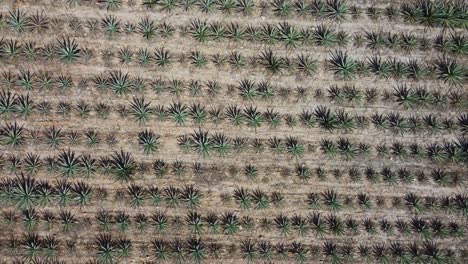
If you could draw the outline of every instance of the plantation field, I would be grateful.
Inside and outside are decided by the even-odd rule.
[[[467,263],[468,257],[467,223],[468,207],[467,177],[468,173],[468,4],[462,1],[241,0],[0,0],[0,263],[354,263]]]

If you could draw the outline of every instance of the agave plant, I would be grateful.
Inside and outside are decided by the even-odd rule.
[[[310,56],[302,53],[301,54],[297,56],[295,60],[296,68],[299,71],[308,76],[312,76],[313,75],[317,72],[318,66],[318,62]]]
[[[62,231],[66,233],[67,232],[69,231],[72,226],[76,221],[76,220],[73,214],[69,211],[64,210],[59,213],[60,218],[62,226]]]
[[[280,73],[285,66],[285,63],[284,58],[276,56],[271,49],[267,49],[269,50],[264,50],[259,56],[261,66],[262,65],[269,71],[274,74],[276,73]]]
[[[244,114],[243,116],[242,111],[238,106],[234,105],[231,105],[233,106],[228,106],[225,111],[226,111],[225,114],[226,116],[233,125],[238,126],[242,124],[244,120]]]
[[[211,148],[217,152],[218,152],[219,155],[222,156],[226,155],[229,151],[230,147],[230,141],[228,137],[221,133],[216,133],[212,136],[211,141]]]
[[[238,218],[238,217],[235,213],[229,212],[227,212],[223,214],[221,218],[222,227],[223,227],[225,233],[229,235],[235,234],[238,230],[240,225]]]
[[[13,93],[8,90],[1,89],[3,90],[0,93],[0,115],[5,115],[3,116],[8,117],[13,113],[14,113],[16,109],[17,95],[16,93]]]
[[[70,63],[76,61],[81,55],[82,50],[79,47],[75,40],[70,40],[70,38],[63,38],[57,40],[57,52],[59,59],[66,63]]]
[[[356,61],[352,59],[348,58],[348,54],[341,52],[343,51],[335,51],[330,54],[330,59],[328,59],[329,66],[336,76],[345,79],[349,79],[353,78],[356,71],[357,65]]]
[[[21,69],[19,74],[18,77],[18,84],[23,88],[26,90],[31,91],[33,88],[33,82],[35,78],[35,73],[33,72],[29,69]]]
[[[262,115],[258,110],[257,112],[257,108],[253,106],[249,106],[244,109],[244,115],[248,125],[256,130],[261,125],[262,121]]]
[[[0,141],[2,144],[11,146],[15,148],[25,143],[26,139],[24,125],[19,125],[15,122],[13,123],[8,123],[2,126],[0,132]]]
[[[80,182],[76,182],[73,187],[73,190],[76,195],[75,200],[76,198],[77,204],[81,207],[82,207],[88,204],[89,202],[92,190],[92,188],[86,183],[82,181],[78,181]]]
[[[68,177],[73,177],[77,172],[81,164],[79,157],[75,155],[75,152],[74,152],[69,149],[67,151],[63,150],[62,151],[59,155],[57,159],[57,165],[63,176]]]
[[[349,7],[347,3],[345,1],[341,0],[327,0],[325,7],[324,13],[325,17],[336,20],[336,21],[340,22],[346,19],[346,15],[347,15],[349,11]]]
[[[334,211],[336,211],[340,210],[342,206],[338,199],[338,194],[335,192],[337,191],[331,190],[330,189],[325,191],[320,195],[322,195],[322,199],[324,204]]]
[[[114,16],[110,15],[106,15],[101,21],[101,27],[104,29],[105,33],[111,36],[120,32],[120,20]]]
[[[196,124],[200,124],[204,122],[206,118],[206,113],[205,106],[201,106],[201,105],[197,103],[198,104],[193,104],[191,105],[189,110],[189,114],[193,120]]]
[[[200,42],[204,42],[207,41],[208,38],[210,33],[210,29],[206,22],[207,21],[202,21],[198,19],[194,20],[192,20],[190,26],[191,36],[196,40]]]
[[[278,27],[278,31],[279,35],[278,34],[279,39],[285,43],[286,47],[291,48],[293,48],[299,45],[300,41],[302,41],[303,37],[300,31],[294,26],[293,26],[286,22],[282,22],[284,23],[280,23]],[[276,0],[279,1],[283,1],[281,0]]]
[[[42,182],[38,182],[37,193],[37,197],[39,206],[47,206],[51,205],[53,196],[55,191],[53,187],[49,182],[45,181],[40,181]]]
[[[286,150],[292,157],[297,159],[297,158],[302,156],[304,152],[304,146],[298,142],[297,138],[293,137],[287,137],[285,141]]]
[[[103,233],[96,236],[95,242],[97,253],[97,259],[99,263],[113,263],[115,259],[117,256],[117,251],[115,241],[112,237],[111,234],[105,233]]]
[[[130,180],[131,178],[135,172],[136,168],[136,164],[133,157],[132,157],[131,153],[122,151],[118,152],[114,152],[111,156],[111,168],[115,177],[119,180],[126,181]]]
[[[177,125],[181,125],[184,124],[189,114],[187,111],[187,107],[181,103],[179,102],[173,102],[169,107],[167,110],[167,111],[171,116],[174,121]]]
[[[7,22],[8,27],[9,26],[16,31],[20,33],[24,32],[27,28],[30,22],[26,12],[17,9],[13,11],[9,9],[9,15],[6,22]]]
[[[290,233],[290,219],[282,214],[279,215],[277,215],[274,219],[275,225],[282,235],[286,235]]]
[[[152,243],[154,253],[156,258],[163,261],[167,259],[168,257],[168,247],[167,243],[161,240],[153,240]]]
[[[67,181],[63,179],[64,180],[58,180],[55,185],[55,191],[56,201],[59,207],[64,207],[70,204],[73,199],[72,195],[73,193],[73,186]]]
[[[33,207],[36,201],[37,193],[37,188],[38,186],[36,181],[29,176],[22,175],[17,177],[14,181],[13,190],[12,188],[11,198],[16,207],[20,209],[27,209]]]
[[[292,254],[297,263],[303,263],[306,261],[308,250],[301,242],[292,242],[289,249],[290,253],[291,254]]]
[[[247,190],[241,187],[236,189],[233,194],[233,198],[238,202],[241,209],[249,209],[251,206],[252,200],[251,202],[251,197]]]
[[[187,248],[192,258],[195,263],[199,263],[203,261],[205,258],[205,245],[201,240],[200,238],[192,238],[187,241]]]
[[[325,241],[322,247],[322,251],[325,256],[329,261],[331,263],[335,264],[342,263],[342,258],[339,253],[337,245],[335,244],[331,241]]]
[[[143,148],[145,154],[149,154],[153,153],[158,150],[160,144],[159,140],[160,136],[155,134],[150,130],[145,130],[143,131],[138,133],[138,142]]]
[[[162,232],[166,229],[168,222],[168,220],[164,213],[159,212],[155,212],[151,217],[153,221],[153,224],[158,232]]]
[[[213,146],[213,142],[211,138],[208,136],[208,132],[204,131],[203,131],[199,129],[198,131],[194,131],[190,136],[190,142],[191,140],[193,150],[197,152],[200,156],[205,156],[209,155],[210,150]]]
[[[147,122],[150,118],[154,111],[152,107],[150,107],[150,102],[146,102],[145,98],[143,96],[138,98],[134,97],[132,102],[130,104],[131,112],[134,117],[139,123],[139,124],[143,124]]]
[[[377,56],[373,56],[373,57],[368,58],[368,69],[377,76],[383,78],[388,78],[392,70],[392,65],[387,61],[382,61],[381,57]]]
[[[255,208],[260,210],[265,209],[269,207],[270,201],[268,197],[264,192],[259,189],[255,189],[252,193],[251,195],[252,201],[255,206]]]
[[[121,70],[117,71],[114,71],[110,72],[110,76],[108,80],[109,86],[115,94],[122,95],[128,93],[132,87],[132,84],[129,76],[128,73],[123,74]]]
[[[202,196],[202,193],[196,188],[192,186],[194,185],[186,185],[181,191],[180,195],[180,199],[188,208],[192,209],[196,208],[200,205]]]
[[[322,106],[318,106],[314,112],[315,117],[321,127],[329,131],[331,131],[337,128],[338,124],[338,120],[336,116],[337,115],[332,114],[329,108]]]
[[[154,61],[157,63],[155,64],[161,67],[166,66],[170,63],[172,56],[170,55],[168,50],[164,49],[164,46],[163,48],[159,48],[155,51],[154,56]]]
[[[466,70],[463,65],[459,65],[457,61],[446,57],[440,57],[435,62],[435,72],[438,79],[442,80],[452,86],[459,85],[463,84],[466,77]]]

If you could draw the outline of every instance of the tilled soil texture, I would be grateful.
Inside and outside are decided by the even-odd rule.
[[[0,260],[4,263],[362,263],[465,263],[468,257],[466,236],[468,209],[466,182],[468,158],[468,103],[467,99],[468,6],[461,1],[365,1],[148,0],[58,0],[10,1],[0,1],[0,147],[2,220],[0,224]]]

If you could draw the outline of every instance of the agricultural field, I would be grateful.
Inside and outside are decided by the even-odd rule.
[[[41,263],[100,264],[123,263],[426,263],[468,263],[468,188],[468,2],[453,0],[372,0],[0,0],[0,264]]]

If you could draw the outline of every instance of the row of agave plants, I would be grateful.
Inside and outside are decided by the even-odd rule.
[[[43,229],[49,231],[60,231],[66,233],[73,231],[79,222],[85,221],[90,227],[95,225],[97,230],[105,232],[117,231],[121,234],[137,232],[149,232],[153,230],[157,233],[183,233],[187,231],[195,235],[234,235],[245,232],[257,231],[257,233],[273,233],[285,237],[298,236],[309,237],[313,235],[319,239],[331,237],[356,236],[362,235],[371,236],[375,238],[389,236],[393,236],[423,240],[441,240],[451,238],[463,238],[465,231],[463,225],[453,221],[445,223],[437,218],[422,218],[415,215],[408,220],[399,218],[394,221],[385,219],[375,220],[367,217],[360,219],[349,217],[343,218],[335,214],[330,213],[326,215],[315,211],[310,213],[305,217],[298,214],[289,217],[281,213],[269,218],[263,218],[255,219],[247,215],[241,217],[232,212],[226,212],[220,215],[208,213],[205,217],[195,211],[188,212],[186,216],[170,216],[162,212],[129,214],[123,211],[111,212],[103,210],[97,212],[93,218],[82,219],[71,212],[63,209],[56,213],[44,211],[41,215],[34,208],[21,211],[21,223],[28,232]],[[18,216],[12,211],[6,211],[4,216],[8,226],[12,226],[18,222]]]
[[[435,184],[442,187],[457,186],[463,183],[463,179],[460,173],[456,171],[449,171],[436,167],[429,170],[415,170],[400,166],[391,167],[387,165],[380,168],[369,166],[361,168],[352,164],[348,170],[340,169],[325,170],[322,166],[311,167],[303,163],[291,168],[286,167],[282,168],[284,176],[294,176],[307,183],[314,175],[318,181],[325,181],[333,178],[339,181],[343,180],[357,183],[365,181],[372,184],[378,184],[382,183],[391,186],[399,184]],[[18,174],[35,175],[44,170],[48,173],[56,173],[66,177],[90,177],[99,174],[111,174],[112,159],[107,156],[95,158],[88,154],[79,155],[70,150],[66,151],[62,150],[60,154],[43,158],[39,155],[28,153],[22,158],[16,155],[0,156],[0,167],[12,174]],[[197,176],[201,175],[211,168],[199,162],[189,163],[178,160],[171,162],[167,162],[162,159],[158,159],[153,162],[143,162],[138,165],[135,170],[153,174],[159,178],[177,176],[190,176],[189,169]],[[231,167],[230,173],[243,175],[249,179],[255,179],[262,171],[255,162],[239,167]],[[349,177],[344,179],[343,175]]]
[[[188,261],[195,263],[205,262],[223,257],[224,252],[229,251],[245,261],[289,261],[299,263],[307,263],[308,259],[325,258],[328,263],[338,264],[359,261],[378,263],[453,263],[461,257],[455,252],[431,241],[404,243],[393,241],[386,243],[374,244],[360,243],[354,246],[350,243],[338,243],[332,240],[327,240],[321,243],[309,244],[298,241],[294,241],[288,244],[280,242],[277,243],[263,239],[245,239],[230,245],[213,242],[209,239],[198,237],[192,237],[186,238],[176,237],[172,239],[155,238],[148,241],[133,241],[129,238],[117,236],[110,233],[99,233],[90,241],[86,243],[85,247],[94,252],[94,259],[90,258],[87,264],[104,263],[114,263],[126,260],[129,256],[138,254],[144,256],[151,256],[151,260],[145,260],[143,264],[152,264],[163,261],[173,261],[177,263]],[[14,262],[19,264],[31,262],[35,263],[49,263],[53,264],[68,263],[57,257],[61,251],[76,252],[76,241],[59,239],[50,234],[41,236],[35,233],[26,233],[20,238],[12,238],[6,241],[7,248],[11,249],[10,255],[22,257]]]
[[[237,127],[244,125],[256,129],[266,124],[268,128],[275,129],[285,125],[291,129],[301,125],[306,128],[318,127],[329,131],[340,130],[348,133],[369,128],[369,122],[377,130],[390,132],[394,134],[421,133],[437,134],[442,132],[447,133],[467,133],[467,115],[463,113],[457,116],[445,117],[437,114],[429,113],[421,116],[417,115],[405,116],[396,111],[380,113],[376,111],[368,117],[364,115],[354,115],[343,109],[320,106],[316,106],[314,111],[303,109],[300,114],[281,113],[272,108],[268,108],[265,112],[258,111],[256,107],[251,105],[243,108],[233,105],[225,107],[219,106],[205,106],[198,103],[187,105],[175,102],[167,106],[159,105],[153,107],[142,98],[134,98],[128,108],[124,105],[118,105],[114,110],[110,105],[100,102],[92,105],[83,100],[74,105],[65,101],[59,101],[55,106],[50,102],[45,100],[37,103],[28,95],[17,95],[8,93],[0,94],[0,116],[26,119],[35,113],[45,116],[55,115],[67,117],[74,113],[83,119],[92,118],[108,119],[111,113],[115,113],[120,118],[136,120],[141,125],[145,125],[155,117],[158,122],[171,121],[178,125],[187,125],[188,121],[192,121],[194,125],[199,126],[210,122],[217,125],[224,121]],[[15,128],[22,129],[20,124],[3,125],[4,134],[10,134],[9,130]],[[54,128],[44,129],[46,136]],[[31,137],[38,138],[34,135],[33,131]],[[80,135],[73,135],[78,139]]]
[[[414,0],[407,3],[402,3],[398,5],[388,5],[384,8],[373,5],[363,7],[354,5],[344,0],[317,0],[310,3],[304,1],[276,0],[269,2],[257,3],[253,0],[189,0],[191,1],[183,0],[180,1],[170,0],[159,1],[155,0],[145,0],[141,1],[142,7],[151,9],[157,6],[162,11],[168,12],[175,11],[192,11],[196,7],[205,13],[210,13],[217,10],[221,12],[225,15],[229,15],[233,13],[241,13],[248,16],[261,11],[263,16],[271,14],[283,18],[287,18],[291,16],[297,16],[301,18],[307,18],[312,16],[318,19],[326,19],[338,22],[343,22],[351,19],[356,20],[362,18],[364,13],[369,18],[373,20],[379,20],[386,17],[390,23],[400,18],[406,22],[423,25],[427,27],[462,28],[466,26],[467,7],[466,3],[458,1],[443,1],[439,0],[433,1],[428,0],[418,1]],[[98,1],[97,6],[104,8],[108,11],[115,11],[119,9],[123,6],[123,0],[104,0]],[[85,0],[67,0],[69,6],[74,7],[80,6],[83,4],[94,6],[94,2],[89,2]],[[136,5],[133,1],[131,6]]]
[[[75,181],[70,181],[66,179],[58,179],[54,181],[42,180],[36,180],[30,176],[21,175],[14,178],[6,178],[1,181],[0,188],[0,199],[4,205],[25,209],[35,206],[45,207],[55,205],[62,207],[76,205],[82,207],[88,205],[92,202],[102,202],[113,197],[108,197],[109,191],[103,187],[93,187],[81,180]],[[187,185],[183,187],[169,186],[164,188],[156,186],[146,187],[132,182],[126,188],[115,190],[115,199],[127,201],[132,208],[138,208],[145,205],[158,206],[166,205],[172,209],[181,206],[191,209],[200,207],[204,195],[202,191],[192,185]],[[375,197],[361,192],[357,194],[341,194],[331,188],[319,193],[309,192],[303,201],[305,206],[315,209],[338,211],[344,208],[368,210],[375,208],[387,207],[385,198],[380,196]],[[457,213],[468,216],[468,198],[465,194],[445,195],[439,197],[435,196],[422,196],[408,191],[403,197],[395,196],[391,198],[391,207],[396,208],[405,208],[417,213],[440,211],[446,213]],[[248,209],[253,208],[259,210],[265,209],[271,206],[280,207],[286,203],[288,196],[275,190],[269,194],[258,188],[250,190],[238,186],[232,193],[232,197],[227,193],[220,195],[224,204],[231,204],[231,197],[241,209]]]
[[[304,108],[299,114],[289,113],[281,113],[273,108],[268,108],[263,112],[253,105],[249,105],[242,108],[233,104],[225,107],[221,106],[206,106],[199,103],[184,104],[178,101],[174,101],[167,106],[161,105],[152,106],[150,101],[146,100],[144,96],[133,98],[128,105],[120,104],[114,107],[102,102],[97,102],[94,107],[84,100],[80,100],[74,105],[64,100],[57,102],[55,108],[51,102],[44,100],[36,103],[29,94],[23,95],[2,91],[0,95],[0,116],[9,117],[13,116],[26,118],[36,113],[43,115],[57,114],[59,116],[68,116],[73,113],[82,118],[90,118],[94,111],[96,117],[102,119],[108,119],[111,113],[115,113],[119,119],[133,119],[140,125],[145,125],[153,119],[160,121],[171,121],[177,126],[187,125],[188,121],[192,121],[194,125],[199,126],[210,122],[216,125],[225,122],[237,127],[245,125],[256,130],[264,125],[271,129],[279,128],[283,124],[292,129],[300,125],[306,128],[319,128],[328,131],[340,131],[348,133],[356,132],[363,129],[369,129],[371,124],[374,129],[395,134],[422,133],[434,134],[445,133],[466,133],[468,128],[468,117],[467,113],[461,113],[456,116],[445,116],[440,114],[428,113],[422,115],[414,114],[406,116],[399,111],[387,111],[383,112],[375,111],[369,115],[354,114],[346,108],[317,105],[312,111],[312,107]],[[3,142],[11,142],[9,138],[13,135],[18,138],[25,134],[24,126],[15,122],[10,122],[1,127]],[[60,129],[51,128],[45,131],[46,136],[51,131],[60,135]]]
[[[332,139],[322,138],[319,143],[320,152],[330,158],[334,158],[339,157],[347,160],[351,160],[360,157],[369,157],[372,153],[373,146],[378,157],[384,158],[397,158],[404,160],[411,158],[415,158],[420,160],[425,159],[437,162],[466,162],[466,158],[467,152],[465,139],[461,138],[458,140],[449,140],[442,142],[437,142],[427,143],[423,146],[417,143],[406,144],[395,140],[389,148],[385,143],[381,143],[374,146],[368,144],[363,142],[354,142],[344,137],[340,137],[334,142]],[[222,156],[228,154],[231,147],[231,143],[238,149],[244,149],[247,143],[245,139],[238,137],[232,139],[221,133],[214,133],[210,136],[207,131],[198,130],[186,135],[179,137],[178,142],[180,148],[185,151],[191,151],[202,156],[207,156],[214,152]],[[308,152],[314,152],[314,149],[306,149],[305,144],[310,146],[310,143],[304,143],[299,141],[297,137],[289,136],[283,140],[277,137],[272,137],[267,140],[253,139],[252,144],[254,151],[261,154],[265,149],[264,144],[267,144],[273,153],[285,153],[294,158],[299,158]]]
[[[425,170],[417,169],[409,169],[403,166],[398,166],[394,169],[388,165],[377,168],[370,166],[363,168],[351,164],[349,169],[336,169],[327,170],[320,166],[312,167],[306,164],[300,163],[291,168],[287,167],[279,168],[284,176],[294,176],[307,183],[313,176],[320,181],[325,181],[334,179],[339,182],[344,180],[353,183],[367,182],[371,184],[384,184],[390,186],[401,184],[411,184],[415,183],[427,185],[432,184],[443,187],[458,186],[463,184],[463,177],[458,171],[448,171],[437,167]],[[80,155],[71,150],[63,150],[56,156],[48,156],[44,158],[29,152],[22,157],[16,155],[0,156],[0,166],[8,172],[15,175],[23,173],[27,175],[36,175],[42,171],[52,175],[58,174],[66,178],[73,177],[90,177],[100,174],[104,175],[111,174],[113,158],[106,156],[95,158],[88,154]],[[152,162],[140,162],[135,169],[138,173],[154,175],[158,178],[190,176],[189,169],[191,169],[194,176],[199,176],[214,168],[200,162],[186,163],[179,159],[170,163],[160,158]],[[254,161],[240,167],[232,166],[229,171],[232,174],[243,175],[249,179],[255,180],[262,171]],[[273,168],[269,164],[266,168]]]
[[[363,89],[359,88],[354,85],[331,85],[326,90],[325,94],[321,88],[315,88],[298,86],[294,89],[274,86],[268,81],[261,81],[257,82],[247,79],[242,79],[235,85],[229,84],[225,87],[216,81],[209,81],[193,80],[186,82],[178,79],[150,81],[136,77],[130,79],[134,90],[139,93],[146,93],[149,87],[155,94],[163,96],[165,92],[174,97],[180,97],[186,95],[202,99],[206,96],[217,99],[227,93],[233,98],[236,91],[239,98],[249,102],[256,101],[270,103],[277,98],[284,100],[293,99],[304,102],[311,94],[319,102],[328,99],[328,102],[338,105],[348,106],[375,105],[380,102],[401,106],[404,109],[415,109],[419,108],[432,109],[443,109],[449,107],[453,109],[462,108],[468,105],[465,92],[458,90],[452,90],[445,93],[435,89],[429,89],[424,86],[411,86],[407,84],[398,84],[391,90],[385,90],[381,92],[375,87]],[[22,116],[29,113],[26,109],[34,102],[33,98],[27,94],[12,92],[16,84],[27,85],[24,81],[24,76],[19,76],[17,83],[15,76],[8,72],[4,72],[2,83],[3,88],[0,92],[0,104],[1,108],[0,115],[16,113]],[[71,88],[75,85],[70,77],[61,76],[55,79],[50,73],[44,72],[31,85],[40,91],[56,88],[63,88],[71,79]],[[96,88],[100,91],[112,90],[112,82],[100,76],[96,76],[92,81]],[[102,116],[102,107],[98,103],[93,107],[88,103],[83,101],[78,109],[85,109],[79,113],[84,116],[94,110],[98,116]],[[47,107],[38,107],[39,112],[47,114],[47,109],[52,109],[52,103]],[[82,87],[90,84],[85,80],[80,80],[78,86]]]
[[[424,63],[417,59],[411,59],[406,62],[396,58],[384,58],[379,55],[372,55],[363,60],[350,57],[347,53],[340,50],[336,50],[329,53],[329,57],[326,61],[327,65],[325,69],[334,74],[335,77],[347,80],[354,79],[357,75],[364,76],[372,76],[380,78],[409,78],[415,81],[425,80],[432,77],[447,83],[452,86],[461,85],[465,82],[466,66],[460,63],[455,59],[446,56],[442,56],[434,60]],[[254,56],[245,56],[236,51],[226,54],[214,54],[211,58],[214,66],[223,65],[227,60],[232,69],[241,69],[250,66],[254,68],[261,67],[268,72],[274,74],[280,74],[288,70],[298,74],[313,75],[319,70],[319,61],[310,54],[304,52],[294,56],[281,56],[269,49],[265,49]],[[181,57],[194,67],[207,67],[210,57],[197,50],[186,53],[171,55],[168,49],[159,48],[154,54],[146,49],[141,49],[136,52],[125,47],[117,56],[122,64],[131,62],[135,52],[139,64],[146,65],[153,64],[162,67],[168,66],[175,57]],[[87,61],[93,57],[93,52],[88,49],[82,50],[75,41],[68,38],[58,39],[56,46],[55,44],[46,45],[42,50],[33,46],[25,52],[31,58],[36,58],[43,53],[43,58],[50,59],[58,57],[62,61],[68,63],[75,62],[83,56]],[[15,40],[1,43],[0,49],[2,57],[11,59],[24,54]],[[32,74],[29,70],[22,72],[27,76]],[[120,73],[120,79],[129,75]]]
[[[425,86],[402,83],[396,84],[392,90],[380,90],[375,87],[357,88],[356,84],[339,86],[334,84],[326,88],[326,94],[318,87],[306,87],[298,86],[294,88],[290,88],[272,85],[269,81],[263,80],[258,82],[245,78],[234,84],[222,84],[215,80],[204,81],[200,80],[192,80],[186,81],[174,78],[165,81],[161,78],[152,80],[136,76],[132,77],[119,71],[111,72],[109,77],[103,74],[97,75],[90,79],[85,78],[81,79],[76,83],[71,76],[63,75],[55,76],[49,71],[37,73],[27,70],[20,70],[17,75],[9,71],[4,71],[2,75],[1,84],[3,88],[0,94],[0,100],[3,107],[2,112],[8,111],[7,107],[14,104],[26,104],[22,101],[28,101],[29,97],[23,94],[13,92],[9,90],[18,87],[28,91],[39,90],[39,91],[56,89],[63,91],[78,87],[93,85],[99,92],[112,91],[116,94],[125,94],[129,92],[146,93],[148,89],[159,95],[167,93],[175,97],[186,95],[203,98],[203,94],[212,97],[219,97],[225,94],[233,95],[236,91],[240,98],[247,101],[264,101],[269,102],[277,98],[288,99],[291,95],[295,95],[295,99],[304,101],[311,93],[318,100],[326,96],[330,102],[340,105],[376,104],[379,100],[383,102],[397,104],[406,109],[410,109],[422,107],[429,108],[438,108],[445,107],[462,108],[468,104],[465,92],[453,89],[444,93],[436,89],[430,89]]]
[[[465,139],[436,141],[432,142],[427,142],[423,145],[416,143],[407,144],[403,142],[394,141],[389,148],[385,143],[373,145],[362,142],[355,142],[345,137],[339,137],[335,142],[331,139],[323,138],[319,141],[319,150],[329,158],[339,158],[350,160],[360,157],[368,157],[375,154],[381,158],[398,158],[403,161],[412,158],[422,160],[424,159],[437,162],[451,162],[455,163],[466,162],[467,156],[467,144]],[[297,137],[289,136],[282,139],[275,136],[268,139],[235,137],[231,138],[222,133],[216,133],[209,135],[207,131],[198,130],[192,133],[180,136],[177,141],[180,149],[186,152],[191,151],[201,156],[206,157],[213,153],[223,156],[231,153],[231,148],[238,152],[247,150],[250,142],[251,149],[256,153],[262,156],[266,144],[273,154],[286,154],[291,157],[297,159],[309,153],[316,151],[309,141],[301,142]],[[39,143],[42,135],[36,131],[29,134],[32,138],[28,140],[25,127],[12,122],[1,127],[0,138],[2,145],[17,148],[29,141]],[[161,143],[160,136],[148,129],[138,133],[138,143],[146,154],[152,154],[158,150]],[[53,126],[44,133],[44,143],[55,149],[61,145],[66,138],[62,130]],[[99,133],[91,129],[85,133],[88,146],[97,146],[100,142]],[[79,144],[79,133],[71,132],[67,136],[71,144]],[[114,137],[107,137],[111,144],[117,142]]]
[[[364,231],[373,236],[380,234],[389,236],[396,235],[395,228],[402,235],[423,239],[439,238],[439,239],[464,237],[464,226],[452,220],[446,223],[435,217],[421,216],[414,216],[407,222],[401,217],[394,221],[385,219],[374,219],[367,217],[346,216],[344,220],[340,215],[334,213],[313,211],[305,217],[297,213],[289,217],[282,213],[270,218],[262,218],[255,220],[244,211],[240,216],[234,212],[226,212],[219,216],[214,213],[208,213],[205,217],[195,211],[193,205],[186,204],[188,208],[192,207],[185,218],[177,215],[172,217],[161,211],[157,211],[148,216],[142,213],[130,214],[122,211],[112,212],[101,209],[96,213],[94,220],[100,230],[109,231],[114,225],[119,232],[126,232],[132,225],[141,232],[147,231],[148,227],[152,227],[158,232],[163,232],[172,226],[176,230],[180,230],[185,222],[190,231],[195,234],[200,234],[206,231],[212,234],[217,234],[221,233],[231,235],[235,234],[245,229],[249,231],[256,228],[257,223],[265,231],[269,231],[273,226],[282,235],[296,235],[307,236],[310,231],[314,231],[315,235],[322,238],[328,235],[334,236],[353,235],[358,235]],[[20,216],[22,223],[27,231],[35,230],[38,226],[40,220],[44,221],[46,230],[51,230],[54,224],[59,223],[63,232],[69,232],[78,222],[85,221],[68,210],[64,209],[62,204],[57,217],[47,208],[40,215],[34,207],[22,210]],[[261,190],[256,190],[253,194],[252,202],[260,209],[266,209],[269,205],[268,197]],[[338,211],[339,202],[334,200],[333,191],[328,190],[323,193],[324,197],[324,202],[329,203],[330,210]],[[19,217],[14,210],[4,211],[3,216],[7,224],[15,224]],[[465,205],[465,216],[467,197],[462,195],[456,195],[453,200],[458,203],[464,198]],[[173,198],[169,196],[166,199],[169,207],[175,207]],[[405,198],[408,208],[412,198],[411,194],[407,194]],[[459,209],[459,204],[455,204],[455,208]],[[93,223],[87,220],[87,224],[91,225]],[[243,207],[246,204],[244,199]]]
[[[176,31],[180,29],[180,35],[184,36],[188,34],[194,39],[200,42],[211,40],[219,41],[223,39],[256,41],[261,43],[270,44],[282,43],[288,47],[294,47],[311,44],[329,48],[335,46],[345,46],[352,42],[357,47],[364,47],[374,50],[386,48],[409,53],[418,49],[425,50],[433,48],[440,52],[449,52],[457,54],[467,54],[466,41],[466,36],[458,32],[453,32],[448,36],[441,33],[431,40],[423,36],[418,36],[412,33],[393,34],[389,32],[370,30],[365,30],[361,33],[350,34],[326,24],[322,24],[312,27],[302,27],[293,25],[287,22],[283,22],[276,24],[265,23],[257,26],[251,25],[244,26],[234,22],[228,23],[195,19],[190,21],[188,25],[175,26],[166,21],[159,23],[147,18],[142,18],[135,24],[129,21],[123,21],[114,15],[107,15],[103,18],[83,20],[75,19],[69,21],[69,27],[79,34],[84,26],[92,33],[101,32],[108,36],[112,37],[122,33],[140,33],[146,40],[157,36],[168,38],[174,35]],[[19,32],[31,32],[42,33],[49,30],[57,30],[63,25],[63,21],[49,17],[42,12],[37,11],[29,16],[21,10],[9,11],[6,19],[7,25]]]

